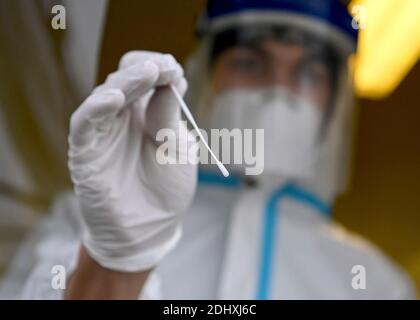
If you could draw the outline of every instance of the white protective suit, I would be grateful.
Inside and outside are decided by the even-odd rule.
[[[142,293],[142,298],[185,299],[250,299],[259,298],[282,299],[408,299],[414,297],[414,289],[406,276],[372,245],[347,231],[330,220],[327,207],[313,195],[296,186],[290,185],[286,188],[277,181],[264,181],[259,188],[246,187],[234,178],[227,181],[212,173],[201,173],[200,178],[201,183],[191,208],[186,215],[183,226],[184,232],[179,244],[163,261],[151,275]],[[46,219],[26,242],[12,264],[1,288],[1,298],[48,299],[61,299],[64,291],[53,289],[51,283],[53,276],[51,270],[54,265],[63,265],[69,275],[76,265],[83,227],[78,212],[78,203],[72,191],[59,196],[52,208],[52,219]],[[352,289],[353,274],[351,269],[356,265],[364,266],[366,271],[366,289]],[[270,198],[275,208],[275,215],[263,214]],[[274,238],[271,248],[267,248],[267,241]]]

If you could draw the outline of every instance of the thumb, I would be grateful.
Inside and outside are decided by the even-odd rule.
[[[165,128],[173,130],[177,133],[182,119],[180,106],[174,94],[169,86],[163,86],[157,88],[150,100],[146,112],[146,122],[145,120],[147,134],[154,139],[159,130]],[[175,86],[182,97],[185,93],[187,88],[187,82],[183,77]]]

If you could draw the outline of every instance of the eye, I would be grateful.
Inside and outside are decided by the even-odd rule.
[[[236,55],[229,60],[228,65],[231,71],[234,72],[254,75],[263,74],[265,66],[263,59],[257,55],[252,53],[244,53]]]
[[[259,62],[254,58],[248,58],[240,57],[242,58],[233,59],[235,60],[231,61],[231,67],[235,68],[235,69],[247,71],[257,70],[260,66]]]
[[[330,76],[326,65],[322,63],[316,62],[307,63],[304,67],[300,69],[299,75],[300,81],[304,81],[303,82],[314,87],[324,86],[328,86],[330,81]]]

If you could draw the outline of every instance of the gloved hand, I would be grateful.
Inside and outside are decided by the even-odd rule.
[[[90,256],[104,267],[119,271],[130,272],[147,270],[155,266],[176,243],[181,234],[180,215],[190,205],[196,186],[197,166],[192,164],[174,164],[160,165],[155,157],[159,143],[155,138],[158,130],[162,128],[172,129],[176,135],[187,130],[186,126],[180,124],[181,116],[179,106],[168,86],[173,83],[181,94],[185,93],[187,85],[182,68],[171,55],[140,51],[128,52],[121,60],[118,71],[109,75],[104,84],[97,87],[75,112],[71,119],[69,141],[69,167],[76,195],[78,196],[86,228],[84,244]],[[179,150],[177,144],[177,156],[185,156],[186,149]]]

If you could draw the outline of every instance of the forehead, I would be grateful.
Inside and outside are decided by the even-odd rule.
[[[238,46],[243,46],[256,47],[258,44],[267,40],[272,40],[277,42],[298,44],[302,45],[311,41],[313,37],[306,32],[290,28],[266,25],[258,25],[254,26],[238,27],[229,29],[217,34],[213,35],[212,44],[212,56],[215,57],[219,54],[227,49]]]
[[[229,57],[254,54],[259,56],[268,60],[275,60],[286,63],[293,63],[303,58],[305,54],[305,50],[300,44],[289,43],[281,41],[268,39],[269,40],[263,40],[255,45],[251,45],[239,44],[229,49],[225,50],[221,55],[221,57]]]

